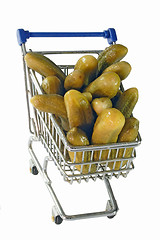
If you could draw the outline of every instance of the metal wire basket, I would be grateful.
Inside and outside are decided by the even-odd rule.
[[[30,105],[30,98],[38,94],[44,94],[40,84],[42,78],[39,74],[34,72],[32,69],[28,68],[23,58],[24,71],[26,96],[28,113],[29,127],[32,136],[29,141],[29,151],[32,157],[31,164],[33,165],[32,172],[35,174],[39,172],[45,180],[48,187],[57,206],[55,211],[60,214],[52,214],[56,215],[57,219],[72,219],[66,216],[53,190],[50,185],[50,180],[47,174],[48,159],[52,159],[66,182],[72,183],[76,180],[79,184],[82,180],[87,182],[91,179],[93,180],[100,179],[105,180],[107,186],[111,190],[108,180],[112,178],[113,176],[117,178],[120,176],[126,177],[128,174],[134,167],[133,161],[136,156],[136,152],[135,148],[141,143],[140,133],[134,142],[127,142],[98,145],[80,146],[74,146],[69,143],[66,138],[66,133],[60,125],[56,117],[52,114],[38,111]],[[25,44],[28,37],[53,37],[59,33],[31,33],[20,28],[17,33],[18,35],[18,41],[21,46],[23,57],[27,52]],[[43,168],[40,164],[32,148],[32,143],[35,139],[41,142],[48,153],[49,157],[45,158]],[[102,50],[90,50],[88,51],[41,51],[40,53],[47,56],[48,55],[53,56],[58,54],[62,55],[85,54],[99,54]],[[100,36],[106,37],[110,43],[114,43],[116,39],[115,29],[110,29],[101,33],[96,33]],[[113,216],[118,208],[112,192],[113,191],[109,190],[112,202],[112,211],[105,210],[101,215]],[[66,75],[73,70],[74,65],[59,65]],[[82,33],[60,33],[64,36],[73,36],[80,37],[86,34]],[[97,216],[98,214],[89,213],[91,214],[84,214],[75,216],[71,218],[76,218]],[[104,161],[100,158],[105,150],[107,153],[107,157]],[[125,154],[128,150],[131,152],[130,157],[125,158]],[[94,155],[98,153],[98,160],[94,161]],[[121,82],[120,90],[125,91]],[[94,37],[95,33],[90,33],[90,37]],[[76,161],[77,155],[82,161]],[[70,154],[72,154],[74,161],[71,161]],[[118,157],[121,150],[121,158]],[[86,157],[90,160],[85,161]],[[86,37],[89,37],[87,32]],[[112,154],[113,150],[115,154]],[[57,220],[59,224],[59,220]]]

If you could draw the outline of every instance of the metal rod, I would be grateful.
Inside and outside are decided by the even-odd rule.
[[[44,55],[48,55],[52,54],[57,55],[61,54],[59,55],[64,54],[95,54],[99,55],[103,50],[76,50],[72,51],[74,50],[62,51],[47,51],[43,50],[45,51],[31,51],[37,53]]]
[[[94,218],[108,216],[112,216],[116,214],[116,210],[111,210],[109,211],[105,211],[95,212],[91,212],[82,214],[72,215],[65,215],[65,220],[77,220],[90,218]]]
[[[24,74],[25,86],[26,100],[27,104],[28,120],[29,126],[29,130],[31,134],[35,134],[34,133],[31,128],[31,123],[30,108],[28,95],[28,91],[27,76],[26,65],[24,60],[24,56],[26,53],[26,51],[25,44],[22,44],[21,47],[23,59],[23,64]]]
[[[54,191],[52,187],[51,186],[51,181],[48,181],[48,175],[45,174],[45,170],[44,172],[43,169],[40,164],[36,156],[34,151],[33,150],[32,145],[33,141],[39,141],[34,137],[30,137],[28,145],[29,152],[32,158],[32,160],[37,168],[39,173],[41,174],[41,176],[43,179],[50,193],[52,198],[58,209],[61,214],[61,215],[65,216],[65,214],[62,208]],[[46,180],[47,178],[47,182]]]
[[[116,210],[114,211],[118,211],[118,206],[115,198],[110,184],[108,179],[105,177],[104,179],[107,190],[110,198],[113,205],[113,208]]]

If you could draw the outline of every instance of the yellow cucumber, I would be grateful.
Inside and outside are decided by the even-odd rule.
[[[25,56],[24,58],[27,64],[27,66],[40,74],[45,77],[52,76],[57,76],[60,80],[64,81],[66,77],[62,70],[53,62],[48,58],[47,57],[42,55],[42,54],[32,52],[28,52]]]
[[[121,113],[126,117],[124,118],[128,118],[130,117],[135,106],[138,100],[139,95],[138,94],[138,89],[136,88],[130,88],[128,89],[121,94],[115,105],[115,109],[116,108],[121,111]]]
[[[68,131],[67,136],[67,140],[74,146],[85,146],[89,145],[89,141],[85,132],[79,128],[75,127],[74,127]],[[82,163],[82,158],[84,162],[89,162],[91,159],[91,153],[90,151],[86,151],[83,155],[83,152],[76,152],[76,157],[74,160],[74,152],[68,151],[71,160],[73,163],[75,159],[75,163]],[[86,165],[75,165],[76,169],[80,171],[81,171],[82,168],[82,173],[84,174],[88,173],[92,173],[96,171],[96,165],[94,164],[91,165],[91,168],[89,164]]]
[[[138,135],[139,127],[139,122],[137,118],[131,117],[132,118],[128,118],[125,120],[125,124],[123,128],[118,137],[118,142],[131,142],[135,141]],[[122,158],[126,158],[124,159],[131,157],[133,149],[134,148],[126,148],[126,150],[123,148],[118,151],[117,158],[121,159]],[[122,167],[126,165],[128,161],[129,160],[124,160],[121,165],[121,163],[121,161],[116,161],[116,163],[114,167],[114,170],[118,170],[120,169],[120,165]],[[116,154],[116,151],[112,151],[111,154],[111,158],[115,158]],[[113,167],[113,162],[109,162],[108,164],[108,168],[109,166],[112,171]]]

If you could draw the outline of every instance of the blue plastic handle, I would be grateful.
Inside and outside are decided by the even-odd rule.
[[[30,37],[100,37],[107,38],[109,44],[113,44],[112,43],[117,41],[117,39],[116,32],[114,28],[109,28],[109,29],[102,32],[32,32],[26,31],[23,29],[18,29],[17,32],[17,36],[18,44],[21,45],[27,41]]]

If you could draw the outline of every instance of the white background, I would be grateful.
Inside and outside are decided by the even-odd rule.
[[[1,114],[0,135],[1,139],[0,178],[0,238],[4,240],[13,239],[21,240],[32,239],[66,239],[145,239],[159,239],[159,216],[160,212],[159,205],[160,201],[159,186],[159,169],[160,165],[159,146],[160,127],[159,120],[159,84],[160,80],[159,73],[159,57],[160,53],[159,42],[159,24],[160,20],[158,0],[146,1],[142,0],[129,1],[125,0],[103,1],[71,1],[39,1],[35,0],[21,1],[2,1],[0,18],[1,26],[1,74],[0,109]],[[16,29],[21,28],[31,31],[103,31],[111,27],[116,28],[118,42],[128,47],[128,53],[125,59],[132,65],[132,71],[130,75],[124,82],[125,88],[134,87],[139,88],[139,101],[135,107],[134,114],[140,121],[140,131],[143,142],[137,149],[137,157],[135,161],[135,168],[126,178],[112,179],[111,183],[119,208],[117,215],[111,220],[105,217],[92,219],[72,221],[65,221],[60,225],[54,224],[51,220],[51,210],[53,203],[49,194],[40,176],[34,176],[29,173],[29,155],[27,147],[29,135],[26,104],[21,51],[16,38]],[[104,210],[107,199],[106,190],[103,182],[99,180],[95,182],[70,185],[61,180],[61,177],[53,166],[53,182],[61,199],[66,213],[73,213],[77,209],[82,212],[95,206],[97,210]],[[38,48],[54,50],[77,49],[102,49],[107,46],[106,39],[76,39],[72,40],[62,39],[48,40],[42,39],[28,40],[28,44]]]

